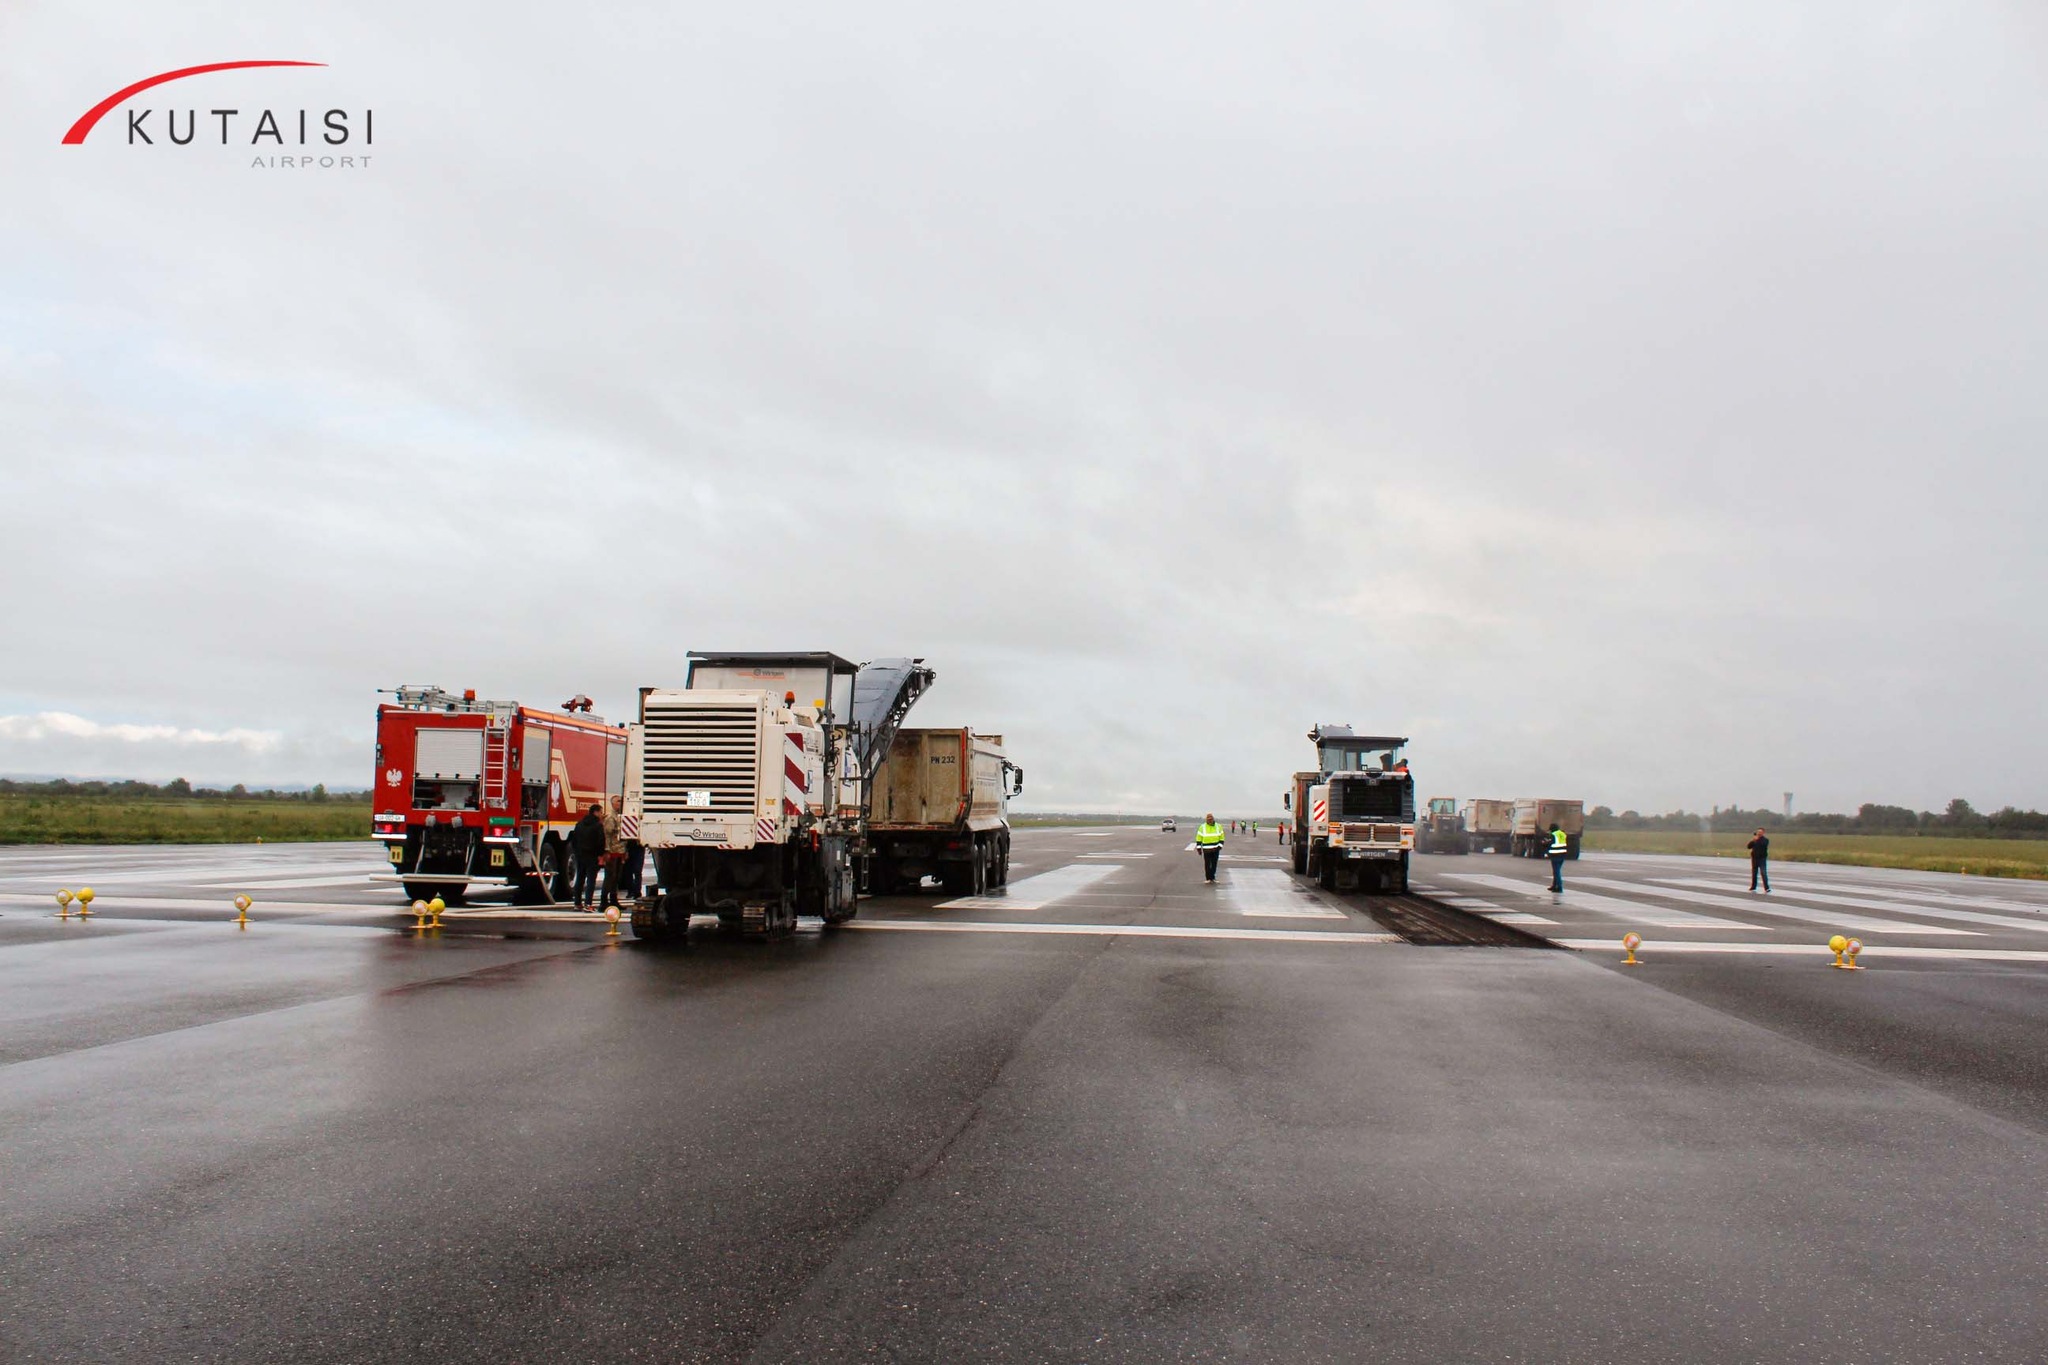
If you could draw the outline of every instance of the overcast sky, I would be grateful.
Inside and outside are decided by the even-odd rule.
[[[913,720],[1004,731],[1039,808],[1270,810],[1319,719],[1408,734],[1424,794],[1573,796],[1643,810],[1731,803],[2048,805],[2042,457],[2048,410],[2048,12],[2037,3],[1391,4],[811,4],[92,3],[0,7],[0,771],[368,785],[375,689],[424,682],[548,704],[583,691],[624,719],[638,685],[679,684],[688,648],[925,655],[940,677]],[[368,168],[256,169],[244,137],[257,109],[376,111]],[[327,67],[206,74],[139,95],[76,147],[59,141],[81,112],[130,82],[175,67],[258,57]],[[193,145],[129,146],[127,112],[198,109]],[[207,110],[249,110],[223,149]]]

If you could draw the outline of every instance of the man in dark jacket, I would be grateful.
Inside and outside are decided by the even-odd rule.
[[[606,848],[606,834],[600,806],[592,804],[569,834],[574,860],[573,900],[576,910],[593,909],[597,891],[597,876]]]
[[[1750,890],[1754,893],[1758,888],[1758,883],[1761,878],[1763,892],[1769,893],[1770,889],[1767,864],[1768,860],[1769,840],[1762,828],[1758,828],[1747,846],[1750,854],[1751,877]]]

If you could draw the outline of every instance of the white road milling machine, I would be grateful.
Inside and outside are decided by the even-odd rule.
[[[682,937],[693,914],[714,915],[727,926],[770,937],[790,934],[803,914],[842,924],[857,911],[856,860],[864,850],[872,779],[910,708],[936,678],[920,659],[885,659],[858,665],[831,653],[692,653],[683,689],[642,688],[638,723],[629,726],[623,824],[651,855],[660,891],[635,903],[630,922],[637,938]]]
[[[1408,741],[1404,737],[1359,735],[1346,725],[1319,725],[1308,734],[1317,749],[1317,770],[1295,774],[1295,787],[1287,802],[1295,819],[1295,870],[1315,878],[1324,889],[1340,891],[1365,890],[1406,893],[1416,830],[1414,783],[1401,752]]]

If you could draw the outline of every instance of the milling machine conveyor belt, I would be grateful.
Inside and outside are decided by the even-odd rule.
[[[854,680],[850,722],[853,749],[861,777],[870,779],[886,757],[897,732],[911,708],[935,679],[935,672],[919,658],[885,658],[863,663]]]

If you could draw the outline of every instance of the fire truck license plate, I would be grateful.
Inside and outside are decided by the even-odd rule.
[[[685,806],[696,808],[709,807],[711,803],[711,792],[707,790],[690,790],[685,793]]]
[[[389,861],[395,864],[402,862],[403,852],[402,846],[394,844],[389,847]]]

